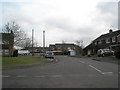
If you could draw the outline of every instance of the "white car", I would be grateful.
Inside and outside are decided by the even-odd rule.
[[[27,55],[31,53],[27,50],[18,50],[18,54],[21,55]]]
[[[114,51],[110,49],[99,49],[97,52],[98,57],[99,56],[104,56],[102,57],[106,56],[109,56],[114,55]]]

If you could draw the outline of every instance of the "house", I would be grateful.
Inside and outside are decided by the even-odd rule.
[[[55,44],[49,45],[49,50],[52,51],[56,52],[58,54],[68,55],[71,50],[74,50],[75,51],[77,55],[82,54],[82,48],[79,46],[74,44],[66,43],[56,43],[58,44],[53,45]]]
[[[109,32],[109,33],[104,34],[100,36],[94,40],[91,42],[93,43],[91,43],[87,46],[84,48],[84,53],[87,54],[96,54],[98,49],[110,48],[111,49],[115,51],[119,49],[120,49],[120,30],[118,30],[114,31],[110,29]]]
[[[11,31],[11,33],[0,33],[0,56],[13,56],[14,52],[14,47],[13,49],[14,45],[14,35]]]

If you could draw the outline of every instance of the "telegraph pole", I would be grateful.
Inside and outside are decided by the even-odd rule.
[[[34,29],[32,29],[32,57],[34,54],[33,48],[34,46],[33,47],[34,42]]]

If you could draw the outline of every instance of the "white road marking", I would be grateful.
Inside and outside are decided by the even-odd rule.
[[[91,65],[89,65],[89,66],[97,71],[102,74],[103,72],[95,67]]]
[[[95,67],[91,65],[88,65],[100,73],[106,75],[112,75],[114,73],[112,72],[103,72]]]
[[[112,72],[102,72],[102,74],[105,74],[110,75],[114,73]]]
[[[78,62],[84,63],[86,62],[80,61]]]
[[[25,75],[19,75],[15,77],[21,78],[24,77],[28,77]]]
[[[2,77],[6,77],[4,78],[9,77],[10,77],[10,75],[2,75]]]
[[[61,75],[51,75],[51,77],[61,77]]]
[[[33,76],[37,78],[42,78],[46,76]]]

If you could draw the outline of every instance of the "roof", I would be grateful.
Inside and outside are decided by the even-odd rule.
[[[111,33],[103,34],[97,38],[92,42],[95,42],[106,38],[110,38],[115,36],[119,36],[120,34],[120,30],[116,30],[118,31],[114,31]],[[88,49],[92,47],[92,43],[89,44],[89,45],[84,48],[84,50]]]
[[[109,38],[120,35],[120,30],[116,30],[118,31],[115,31],[111,33],[104,34],[95,39],[94,41],[97,41],[102,39]]]
[[[56,43],[58,44],[54,44],[57,45],[75,45],[71,43]]]
[[[109,38],[120,35],[120,30],[116,30],[118,31],[115,31],[111,33],[104,34],[95,39],[94,41],[97,41],[102,39]]]

